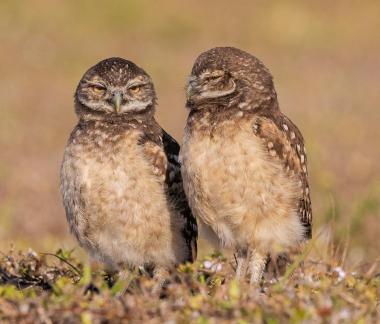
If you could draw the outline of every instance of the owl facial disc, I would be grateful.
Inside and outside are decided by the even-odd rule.
[[[156,100],[156,95],[152,81],[147,73],[132,62],[119,58],[110,58],[100,62],[86,72],[82,78],[77,88],[75,95],[75,100],[84,107],[76,110],[79,115],[85,109],[87,118],[91,117],[91,110],[98,116],[103,114],[104,116],[121,115],[137,113],[154,109],[154,105]]]

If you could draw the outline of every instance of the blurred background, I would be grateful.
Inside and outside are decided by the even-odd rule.
[[[49,0],[19,1],[1,0],[0,8],[0,251],[4,251],[12,245],[18,248],[32,247],[37,251],[51,252],[60,247],[77,247],[69,234],[59,192],[59,170],[65,143],[77,120],[73,110],[73,92],[82,74],[101,59],[118,56],[130,59],[145,69],[153,78],[159,98],[157,119],[165,129],[181,142],[186,115],[184,85],[193,63],[199,53],[215,46],[235,46],[254,54],[266,64],[274,76],[281,108],[301,129],[307,142],[316,234],[323,238],[332,239],[340,246],[348,246],[347,260],[351,265],[371,263],[379,257],[380,243],[380,89],[380,3],[376,1],[254,1],[235,0],[184,1],[164,0],[158,1],[136,0],[99,1]]]

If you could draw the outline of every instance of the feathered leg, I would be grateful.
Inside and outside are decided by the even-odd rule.
[[[246,249],[242,249],[238,248],[235,255],[237,264],[236,271],[236,279],[240,281],[240,280],[244,279],[247,271],[248,262],[247,257],[248,256],[247,251]]]
[[[159,294],[162,290],[162,289],[165,285],[166,284],[169,277],[169,273],[168,270],[162,267],[156,267],[153,272],[153,277],[156,281],[156,283],[153,288],[152,291],[154,294]]]
[[[250,254],[249,267],[249,271],[251,276],[250,279],[250,283],[251,285],[258,284],[262,278],[264,272],[267,259],[267,256],[264,254],[255,249],[252,249]]]

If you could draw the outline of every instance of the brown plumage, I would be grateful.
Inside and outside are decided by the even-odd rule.
[[[188,205],[183,189],[180,168],[178,161],[179,145],[157,123],[154,118],[154,108],[157,101],[153,85],[149,76],[132,62],[119,58],[112,58],[100,62],[86,72],[79,84],[75,94],[75,107],[79,120],[70,137],[65,150],[61,173],[61,188],[65,210],[71,230],[81,245],[95,258],[103,262],[111,270],[122,270],[130,267],[145,266],[149,268],[166,269],[187,261],[193,261],[196,256],[197,225]]]
[[[252,283],[260,280],[269,253],[275,254],[283,249],[295,246],[311,236],[312,216],[310,194],[307,177],[306,155],[302,135],[296,126],[280,111],[271,75],[265,66],[255,57],[238,49],[226,47],[212,49],[200,55],[195,62],[189,80],[187,93],[188,97],[187,106],[190,110],[185,132],[184,143],[181,150],[183,165],[182,170],[184,185],[192,211],[203,225],[210,237],[215,236],[225,246],[236,250],[238,262],[237,277],[245,276],[248,260]]]

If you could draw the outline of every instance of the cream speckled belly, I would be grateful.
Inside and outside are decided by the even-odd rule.
[[[212,228],[224,246],[231,247],[242,246],[255,246],[270,251],[278,245],[283,246],[293,245],[302,239],[303,229],[296,212],[296,199],[301,196],[301,191],[295,178],[287,175],[283,170],[281,162],[268,155],[259,138],[255,137],[251,127],[251,123],[246,122],[241,124],[227,123],[217,126],[213,136],[207,136],[195,130],[190,137],[186,133],[182,153],[183,173],[185,188],[194,214],[204,223]]]
[[[79,193],[80,200],[84,202],[85,207],[82,213],[76,213],[77,220],[70,222],[71,226],[78,226],[72,231],[78,233],[78,240],[94,257],[114,267],[121,264],[140,265],[151,262],[166,266],[181,262],[180,257],[187,254],[182,252],[185,247],[185,242],[181,236],[181,232],[183,220],[172,209],[167,201],[163,185],[152,173],[152,167],[143,154],[141,146],[137,145],[137,140],[128,140],[120,142],[119,149],[111,154],[101,150],[83,155],[80,150],[76,156],[75,147],[71,153],[76,157],[66,169],[73,173],[71,177],[76,179],[75,185],[81,189],[72,191]]]

